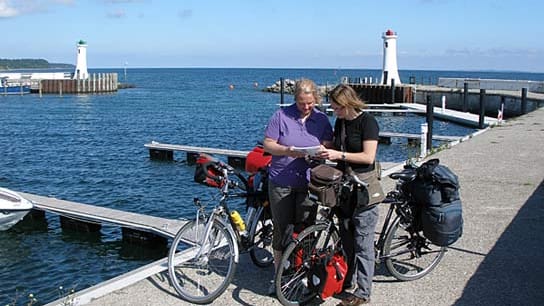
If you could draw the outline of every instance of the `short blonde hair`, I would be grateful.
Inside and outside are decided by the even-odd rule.
[[[294,96],[295,101],[297,101],[299,96],[305,94],[312,94],[315,100],[315,104],[320,105],[321,105],[321,97],[318,92],[316,84],[311,80],[302,78],[295,83]]]

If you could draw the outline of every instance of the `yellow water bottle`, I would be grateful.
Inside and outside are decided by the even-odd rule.
[[[244,232],[246,227],[242,218],[239,213],[235,210],[232,210],[230,214],[231,219],[236,226],[237,228],[240,232]]]

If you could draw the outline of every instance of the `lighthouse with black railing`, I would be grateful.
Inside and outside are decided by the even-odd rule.
[[[76,67],[73,79],[86,79],[89,77],[87,68],[87,64],[86,51],[87,45],[85,41],[81,40],[80,40],[77,45],[77,54]]]
[[[383,66],[381,78],[381,84],[388,85],[392,84],[391,80],[394,80],[394,84],[397,85],[401,84],[400,78],[398,73],[397,60],[397,37],[396,33],[389,29],[382,35],[384,41],[383,48],[384,52],[383,59]]]

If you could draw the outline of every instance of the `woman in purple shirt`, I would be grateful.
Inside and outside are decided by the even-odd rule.
[[[269,194],[274,225],[273,246],[276,271],[281,260],[283,248],[283,236],[288,225],[293,224],[296,230],[312,224],[315,220],[316,208],[308,198],[309,164],[305,158],[306,154],[293,150],[294,147],[324,146],[331,147],[333,135],[332,127],[326,114],[314,108],[321,100],[314,82],[307,79],[302,79],[296,82],[294,94],[295,103],[287,107],[281,108],[275,112],[269,121],[265,132],[264,147],[266,151],[273,155],[269,173]],[[275,293],[275,288],[271,286],[269,294]]]

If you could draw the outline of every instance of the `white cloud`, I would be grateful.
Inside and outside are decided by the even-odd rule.
[[[75,0],[0,0],[0,18],[14,17],[20,15],[28,14],[38,12],[43,12],[48,10],[52,7],[58,5],[73,5]]]
[[[0,0],[0,18],[5,18],[17,16],[19,13],[19,11],[15,8],[12,5],[9,0]]]

